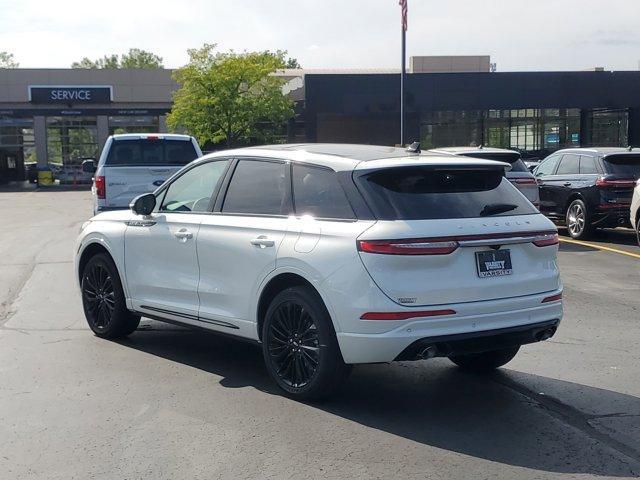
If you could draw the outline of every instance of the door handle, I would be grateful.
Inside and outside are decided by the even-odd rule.
[[[185,228],[181,228],[181,229],[175,232],[174,235],[175,237],[184,242],[189,239],[193,238],[193,233],[188,230]]]
[[[274,240],[270,240],[266,235],[261,235],[256,238],[255,238],[250,241],[251,245],[261,248],[261,249],[269,247],[273,247],[275,244]]]
[[[564,181],[563,186],[567,187],[572,185],[572,183],[570,182],[565,182]]]

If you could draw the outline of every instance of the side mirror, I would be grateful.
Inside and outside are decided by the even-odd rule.
[[[155,207],[156,203],[156,196],[152,193],[148,193],[136,196],[130,204],[130,208],[132,212],[138,215],[148,216],[152,213]]]
[[[87,159],[82,162],[82,171],[85,173],[94,173],[97,169],[96,165],[95,160],[91,159]]]

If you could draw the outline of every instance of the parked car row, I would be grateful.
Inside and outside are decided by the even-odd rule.
[[[556,151],[541,161],[526,166],[517,151],[477,147],[456,147],[433,150],[435,152],[479,158],[507,161],[513,167],[506,174],[507,178],[545,215],[557,224],[566,226],[568,234],[575,239],[585,239],[597,228],[633,227],[640,242],[640,152],[630,148],[575,148]],[[527,171],[533,167],[533,175]]]

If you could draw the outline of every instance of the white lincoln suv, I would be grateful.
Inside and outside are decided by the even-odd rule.
[[[353,364],[447,357],[466,371],[487,371],[510,362],[521,345],[551,338],[562,317],[562,288],[556,261],[558,245],[557,229],[505,177],[506,163],[480,159],[461,159],[389,147],[310,144],[239,149],[206,155],[184,167],[154,192],[136,197],[129,210],[99,213],[83,226],[77,245],[76,268],[85,314],[90,327],[98,337],[113,338],[134,333],[142,316],[166,322],[202,328],[252,340],[261,346],[269,376],[290,396],[309,399],[329,395],[346,378]]]

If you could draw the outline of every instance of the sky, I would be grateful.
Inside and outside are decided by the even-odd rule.
[[[179,1],[115,0],[104,1],[86,0],[0,0],[0,51],[9,51],[24,68],[64,68],[83,57],[97,58],[107,54],[124,52],[133,47],[152,51],[163,58],[165,67],[175,68],[187,63],[187,49],[215,42],[221,50],[286,50],[306,68],[395,68],[400,64],[400,8],[397,0],[184,0]],[[640,1],[634,0],[409,0],[409,29],[407,33],[407,55],[490,55],[500,71],[585,70],[601,65],[608,70],[638,70],[640,58]]]

